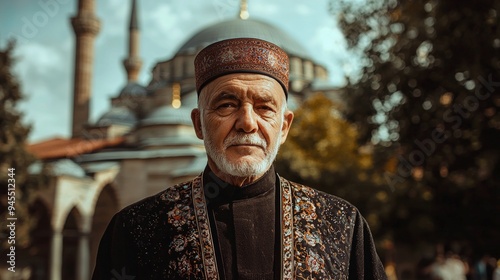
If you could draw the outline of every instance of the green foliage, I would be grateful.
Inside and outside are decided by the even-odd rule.
[[[323,172],[332,172],[344,175],[353,169],[366,169],[371,166],[370,156],[361,154],[356,143],[357,132],[354,126],[343,119],[332,101],[322,94],[317,94],[306,100],[300,109],[295,112],[294,122],[289,135],[289,139],[283,144],[281,156],[284,160],[289,160],[291,168],[301,176],[307,178],[318,178]]]
[[[9,234],[8,229],[6,226],[8,214],[7,183],[14,178],[15,182],[15,204],[9,205],[15,207],[14,215],[17,219],[16,224],[16,246],[22,247],[28,245],[29,241],[29,233],[35,221],[30,217],[28,207],[31,198],[30,194],[40,183],[41,177],[29,175],[27,169],[36,159],[26,151],[25,143],[31,128],[21,123],[22,114],[17,111],[16,105],[23,97],[19,84],[12,72],[14,63],[13,56],[14,45],[11,41],[5,50],[0,50],[0,181],[2,185],[0,189],[0,235],[5,236]],[[2,238],[2,245],[6,245],[6,239]],[[7,170],[14,169],[12,173]]]
[[[355,4],[332,0],[335,15],[339,18],[349,44],[358,53],[363,52],[363,69],[359,76],[352,78],[347,91],[349,110],[347,117],[360,127],[360,141],[370,141],[376,145],[380,156],[387,161],[396,158],[398,163],[391,171],[385,174],[389,186],[394,189],[399,201],[409,202],[413,199],[421,199],[429,206],[426,211],[411,203],[395,204],[396,213],[419,213],[422,225],[418,226],[416,214],[409,214],[409,220],[394,218],[387,221],[387,226],[397,229],[396,236],[411,232],[424,234],[443,241],[457,241],[481,251],[491,250],[500,255],[500,245],[491,246],[495,235],[500,237],[500,220],[496,218],[500,212],[500,114],[500,0],[461,1],[407,1],[403,2],[367,1],[379,4],[373,10],[361,9],[361,13],[351,7]],[[366,38],[370,38],[370,43],[366,43]]]

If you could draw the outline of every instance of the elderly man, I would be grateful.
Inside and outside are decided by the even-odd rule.
[[[342,199],[287,180],[276,174],[272,165],[281,144],[285,141],[293,119],[293,113],[287,109],[288,75],[288,57],[284,51],[272,43],[252,38],[237,38],[217,42],[200,51],[195,60],[196,87],[199,95],[198,108],[193,110],[191,115],[197,137],[204,140],[208,158],[208,163],[203,173],[191,181],[171,187],[160,193],[127,207],[114,216],[101,241],[93,279],[110,279],[125,275],[134,279],[386,279],[383,267],[376,252],[368,226],[356,208]]]

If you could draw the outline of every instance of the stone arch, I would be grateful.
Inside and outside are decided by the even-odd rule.
[[[29,260],[28,266],[30,267],[31,273],[31,279],[37,280],[40,279],[47,279],[49,274],[50,264],[51,243],[53,231],[51,224],[51,213],[50,208],[45,201],[38,197],[29,207],[28,210],[31,218],[32,216],[35,224],[33,228],[30,232],[30,245],[27,251],[28,256],[20,258],[22,260]]]
[[[111,184],[106,184],[102,189],[99,195],[95,204],[94,212],[92,220],[92,224],[90,236],[90,268],[93,269],[95,265],[95,261],[100,240],[106,228],[113,216],[119,209],[119,205],[117,197],[115,190]]]
[[[82,221],[82,216],[80,212],[75,205],[68,214],[65,221],[62,233],[63,238],[62,259],[62,268],[61,275],[62,279],[78,279],[77,271],[78,269],[79,242],[81,233],[80,229]]]

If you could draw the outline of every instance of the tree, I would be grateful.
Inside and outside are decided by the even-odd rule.
[[[30,194],[39,183],[43,180],[41,176],[31,176],[28,172],[28,168],[36,159],[26,151],[25,146],[30,129],[21,122],[22,114],[17,110],[16,105],[23,97],[19,84],[12,71],[15,62],[13,58],[14,43],[10,42],[4,50],[0,50],[0,181],[2,184],[0,191],[0,213],[1,218],[0,222],[1,228],[0,234],[5,237],[9,236],[10,230],[6,225],[12,221],[7,218],[18,218],[15,221],[15,247],[22,247],[27,246],[29,242],[30,231],[34,222],[32,218],[29,214],[28,205],[30,201]],[[14,244],[9,244],[7,238],[2,238],[4,246],[9,247]]]
[[[359,152],[358,146],[356,142],[357,132],[354,126],[343,119],[340,112],[335,104],[325,96],[321,94],[316,94],[306,100],[300,109],[296,111],[293,125],[290,132],[289,140],[285,142],[281,155],[283,159],[290,160],[290,165],[293,170],[297,172],[303,177],[317,178],[324,172],[335,172],[344,175],[352,169],[366,169],[371,165],[370,156],[361,154]]]
[[[455,241],[483,252],[489,250],[500,255],[500,246],[495,236],[500,236],[500,220],[495,218],[500,212],[500,118],[500,0],[462,1],[367,1],[359,10],[352,2],[332,0],[332,12],[338,17],[349,44],[356,53],[363,54],[361,60],[364,66],[359,76],[351,77],[348,92],[350,108],[347,117],[360,127],[361,141],[370,141],[376,145],[377,155],[388,161],[396,159],[397,164],[385,176],[389,185],[400,190],[399,195],[409,201],[413,195],[428,202],[430,207],[426,214],[427,226],[423,228],[413,228],[413,232],[420,230],[437,241]],[[406,233],[413,223],[410,219],[406,224]]]

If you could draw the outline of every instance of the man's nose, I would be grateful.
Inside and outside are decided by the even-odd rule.
[[[258,126],[257,119],[258,117],[253,109],[253,105],[247,104],[249,105],[242,106],[238,115],[238,117],[236,121],[235,127],[237,131],[242,131],[246,133],[253,133],[258,131]]]

